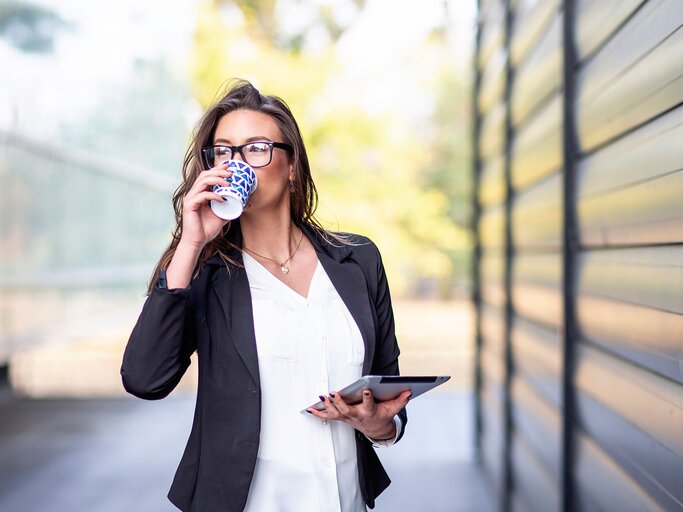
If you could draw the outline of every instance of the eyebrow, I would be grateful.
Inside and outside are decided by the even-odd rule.
[[[248,138],[245,143],[249,143],[257,141],[264,141],[273,142],[269,137],[261,135],[257,136],[253,136]],[[220,138],[214,140],[214,144],[219,143],[224,143],[228,145],[230,145],[230,141],[225,139]]]

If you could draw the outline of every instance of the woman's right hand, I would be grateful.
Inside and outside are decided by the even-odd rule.
[[[182,242],[196,247],[201,248],[217,236],[228,221],[220,218],[213,213],[210,206],[210,200],[224,202],[223,198],[211,190],[216,185],[226,185],[225,180],[232,176],[232,172],[227,170],[228,162],[201,173],[183,199],[182,226]]]

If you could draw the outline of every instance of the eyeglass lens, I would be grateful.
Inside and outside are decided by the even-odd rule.
[[[240,153],[245,162],[253,167],[260,167],[270,164],[272,153],[272,145],[265,142],[256,142],[241,146]],[[238,150],[233,153],[232,148],[225,146],[221,146],[217,145],[213,147],[213,166],[216,166],[230,159],[234,158],[234,153],[238,153]]]

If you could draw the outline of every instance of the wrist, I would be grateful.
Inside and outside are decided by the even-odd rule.
[[[181,239],[176,247],[174,254],[166,270],[167,288],[172,289],[185,288],[189,286],[196,265],[204,245],[185,241]]]
[[[176,247],[176,251],[181,250],[186,251],[190,253],[196,253],[197,257],[207,244],[204,242],[199,242],[188,240],[185,238],[181,237]]]
[[[396,435],[396,425],[392,418],[388,424],[384,428],[374,429],[365,433],[367,437],[376,441],[385,441],[393,439]]]

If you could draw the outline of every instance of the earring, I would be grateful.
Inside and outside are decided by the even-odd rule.
[[[290,180],[289,183],[289,189],[290,193],[294,194],[296,189],[295,188],[294,181]]]

